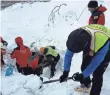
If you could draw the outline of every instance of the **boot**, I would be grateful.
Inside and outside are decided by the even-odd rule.
[[[91,87],[92,86],[89,86],[87,87],[82,84],[83,85],[78,86],[75,88],[74,89],[75,91],[82,92],[90,93]]]

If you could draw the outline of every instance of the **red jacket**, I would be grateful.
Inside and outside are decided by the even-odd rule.
[[[89,19],[89,24],[96,24],[105,25],[105,17],[104,13],[107,9],[104,7],[102,6],[98,8],[98,10],[93,13],[92,14],[92,15]]]
[[[32,68],[34,70],[37,68],[39,68],[39,63],[38,65],[39,61],[39,56],[36,56],[35,59],[30,62],[28,66]]]
[[[31,55],[31,52],[29,48],[23,45],[23,41],[21,37],[17,37],[15,40],[15,41],[18,46],[19,47],[15,48],[11,55],[11,58],[14,59],[15,58],[16,59],[16,63],[21,67],[24,68],[22,67],[27,67],[28,59]]]

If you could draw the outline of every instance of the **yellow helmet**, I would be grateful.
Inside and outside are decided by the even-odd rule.
[[[41,54],[42,53],[44,53],[44,49],[46,48],[42,47],[40,49]]]

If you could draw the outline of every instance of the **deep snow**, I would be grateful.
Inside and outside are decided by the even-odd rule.
[[[16,36],[22,36],[24,40],[25,45],[30,46],[31,42],[35,42],[34,47],[37,46],[39,50],[40,45],[41,46],[51,45],[55,45],[60,53],[61,55],[61,59],[57,67],[57,71],[55,76],[51,79],[57,79],[61,76],[63,68],[63,61],[64,55],[66,48],[66,41],[68,36],[71,31],[84,25],[87,25],[90,14],[86,8],[83,13],[78,22],[76,19],[76,15],[75,17],[74,12],[79,18],[79,16],[82,11],[87,5],[88,1],[76,1],[66,0],[60,1],[56,0],[58,1],[53,0],[53,1],[46,3],[41,3],[37,2],[32,4],[18,4],[11,6],[8,8],[0,12],[1,16],[1,29],[3,38],[9,43],[7,50],[8,53],[12,52],[12,49],[16,47],[14,40]],[[9,77],[5,77],[4,75],[7,67],[5,66],[4,66],[1,73],[1,83],[0,92],[1,90],[3,95],[62,95],[89,95],[85,93],[79,93],[74,91],[74,87],[75,87],[80,84],[71,80],[63,83],[56,82],[58,83],[47,84],[43,85],[42,89],[38,90],[40,83],[39,77],[33,75],[25,76],[22,75],[17,73],[16,68],[13,69],[15,70],[13,75]],[[71,68],[70,77],[74,73],[80,71],[80,67],[82,59],[81,60],[82,54],[83,53],[79,53],[74,55]],[[110,66],[109,66],[104,76],[104,86],[103,86],[101,95],[110,95],[110,80],[109,82],[110,76]],[[106,0],[104,0],[104,4],[108,9],[106,13],[105,11],[106,19],[106,26],[110,27],[110,16],[109,18],[110,12],[110,7],[109,5],[110,1]],[[6,64],[11,64],[9,63],[15,64],[15,61],[11,60],[9,56],[9,54],[8,54],[4,57]],[[45,77],[48,76],[49,69],[48,68],[44,71],[45,73],[41,76],[44,76],[44,81],[49,79]],[[51,15],[51,13],[52,9],[56,6],[62,5],[60,4],[65,4],[60,7],[59,12],[54,13],[58,8],[57,6]]]

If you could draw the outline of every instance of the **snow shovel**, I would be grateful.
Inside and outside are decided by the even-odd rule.
[[[47,84],[60,81],[60,79],[56,79],[56,80],[44,81],[43,84]],[[68,77],[67,80],[73,79],[72,78],[72,77]]]
[[[43,84],[47,84],[60,81],[60,79],[51,80],[49,81],[44,81],[43,83],[43,78],[41,76],[40,78],[42,82],[42,84],[39,89],[41,89],[43,85]],[[71,76],[73,77],[69,77],[64,81],[68,80],[72,80],[71,79],[74,81],[75,81],[74,76],[76,75]]]

